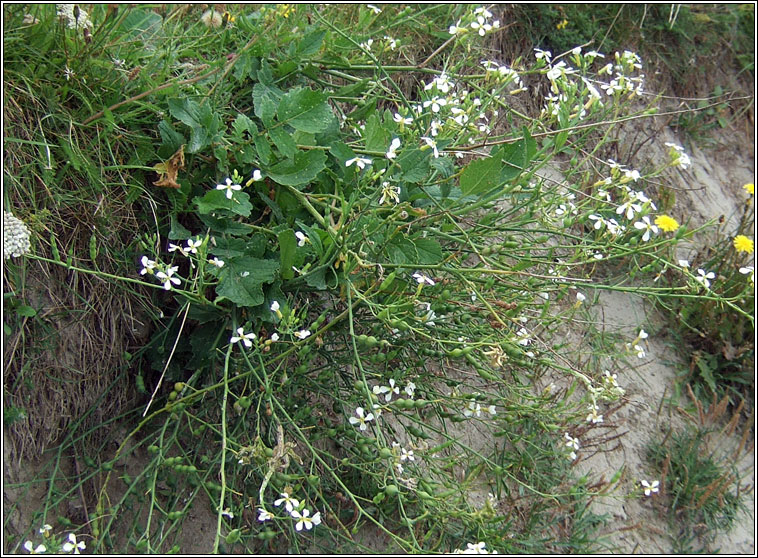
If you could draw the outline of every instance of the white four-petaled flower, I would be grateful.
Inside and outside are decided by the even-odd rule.
[[[85,549],[86,547],[85,543],[82,540],[77,542],[76,535],[71,532],[68,537],[68,542],[64,543],[60,549],[67,553],[74,551],[74,554],[80,554],[80,551]]]
[[[309,509],[304,509],[302,514],[296,510],[291,511],[291,516],[297,520],[296,526],[296,530],[301,532],[304,527],[307,530],[312,529],[314,525],[319,525],[321,522],[320,512],[316,512],[312,517],[309,517],[310,513]]]
[[[45,545],[43,544],[38,545],[36,548],[33,545],[32,541],[28,540],[23,545],[24,549],[31,554],[42,554],[46,553],[47,549]]]
[[[642,238],[642,242],[646,242],[650,239],[651,233],[658,234],[658,227],[650,222],[649,218],[647,216],[643,216],[641,221],[635,222],[634,227],[639,230],[643,230],[645,231]]]
[[[396,150],[400,147],[401,143],[399,138],[395,137],[392,141],[386,154],[386,156],[389,160],[396,158],[397,155]]]
[[[238,336],[232,336],[230,340],[231,343],[236,343],[241,341],[249,348],[253,346],[252,342],[256,337],[254,333],[244,333],[244,329],[240,326],[237,330]]]
[[[304,329],[293,333],[297,338],[302,340],[305,339],[311,335],[310,331],[306,329]]]
[[[367,425],[366,423],[374,419],[374,416],[371,412],[366,415],[364,409],[361,407],[357,407],[355,411],[357,417],[350,417],[349,422],[353,425],[358,425],[359,429],[363,431],[367,430]]]
[[[645,480],[641,480],[640,482],[643,487],[645,496],[649,496],[653,493],[657,493],[659,490],[659,481],[655,480],[650,483]]]
[[[419,284],[423,284],[425,283],[431,286],[432,286],[436,285],[434,281],[428,277],[418,272],[417,272],[412,275],[412,276],[417,282]]]
[[[187,242],[187,246],[186,250],[191,253],[196,254],[197,254],[197,250],[202,244],[202,240],[198,239],[196,240],[188,239]]]
[[[694,279],[699,282],[706,288],[710,288],[710,280],[715,279],[716,275],[712,272],[706,272],[702,269],[697,269],[698,276]]]
[[[421,137],[421,138],[427,145],[433,149],[434,157],[438,159],[440,155],[437,146],[436,142],[432,138],[426,137]]]
[[[279,493],[281,497],[274,502],[274,506],[278,507],[283,504],[288,513],[292,513],[294,509],[298,507],[300,503],[297,499],[291,498],[288,492]]]
[[[389,386],[374,386],[372,392],[377,395],[386,394],[385,399],[388,403],[391,399],[393,393],[399,395],[400,391],[399,386],[397,386],[394,379],[389,379]]]
[[[226,195],[227,199],[232,199],[233,195],[233,191],[238,191],[242,189],[242,186],[238,184],[234,184],[231,178],[226,178],[225,183],[216,185],[216,190],[226,190]]]
[[[260,522],[264,522],[273,519],[273,514],[262,508],[259,508],[258,511],[259,515],[258,516],[258,521]]]
[[[141,261],[143,268],[140,272],[141,275],[149,274],[153,274],[157,264],[156,262],[147,258],[147,256],[142,256]]]
[[[177,277],[173,277],[173,274],[178,270],[178,266],[168,267],[165,271],[159,271],[154,275],[165,284],[163,286],[165,290],[170,290],[172,283],[175,285],[179,285],[181,280]]]
[[[367,158],[356,157],[348,160],[344,163],[346,167],[350,167],[351,165],[355,164],[362,170],[368,165],[372,165],[372,160]]]

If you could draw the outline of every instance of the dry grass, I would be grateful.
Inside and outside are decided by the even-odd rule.
[[[6,317],[5,323],[12,326],[12,333],[4,339],[4,367],[5,405],[24,409],[26,418],[10,425],[7,431],[11,459],[35,458],[56,442],[71,424],[81,419],[99,398],[103,399],[86,418],[85,424],[95,425],[119,413],[133,396],[133,384],[126,373],[123,356],[146,333],[138,322],[140,291],[129,291],[97,277],[73,272],[61,266],[33,260],[21,260],[3,268],[4,292],[14,292],[14,298],[38,311],[35,317]],[[103,184],[92,185],[81,173],[69,172],[54,174],[66,162],[60,160],[60,150],[55,150],[60,129],[44,118],[45,108],[42,102],[18,84],[6,83],[5,136],[28,142],[48,142],[58,156],[58,169],[46,174],[45,147],[36,152],[23,143],[6,142],[5,172],[15,184],[5,191],[5,201],[15,214],[26,221],[32,230],[37,255],[53,259],[50,237],[54,237],[62,258],[72,253],[73,264],[112,273],[133,274],[132,262],[113,252],[129,245],[142,229],[132,206],[125,202],[123,189],[107,188],[109,177],[103,175]],[[89,246],[94,234],[98,251],[95,261],[91,259]],[[93,204],[92,187],[103,189],[98,204]],[[72,125],[69,132],[74,141],[83,140]],[[106,390],[120,376],[122,381],[104,397]],[[52,176],[63,176],[60,183],[50,184]]]

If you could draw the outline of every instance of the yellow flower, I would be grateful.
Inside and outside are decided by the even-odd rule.
[[[556,29],[560,30],[564,28],[568,25],[568,20],[565,19],[556,25]]]
[[[748,194],[753,195],[754,195],[754,184],[752,183],[748,183],[744,185],[743,188]]]
[[[289,18],[289,17],[294,11],[295,7],[288,4],[281,4],[276,7],[277,14],[285,18]]]
[[[662,215],[655,218],[655,224],[662,230],[666,232],[672,232],[678,229],[679,225],[677,221],[673,218],[666,215]]]
[[[737,251],[740,252],[752,253],[754,250],[754,244],[752,240],[743,235],[739,235],[734,238],[734,246]]]

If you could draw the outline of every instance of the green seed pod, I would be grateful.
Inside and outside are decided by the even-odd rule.
[[[459,348],[457,348],[448,352],[448,356],[452,358],[459,358],[463,356],[463,350]]]
[[[501,379],[497,376],[484,369],[484,368],[480,367],[476,368],[477,373],[484,379],[491,381],[497,381]]]
[[[387,276],[380,285],[379,287],[379,291],[385,291],[389,289],[396,277],[397,273],[398,272],[394,271]]]
[[[389,496],[393,496],[397,494],[398,494],[399,490],[397,486],[393,484],[392,484],[385,486],[384,492]]]

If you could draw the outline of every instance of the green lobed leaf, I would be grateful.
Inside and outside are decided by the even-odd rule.
[[[244,132],[248,132],[251,136],[255,136],[258,132],[257,127],[253,121],[248,117],[240,112],[232,124],[232,127],[236,135],[240,138],[244,137]]]
[[[267,173],[269,177],[277,183],[296,187],[304,185],[311,181],[325,168],[326,156],[324,152],[320,150],[312,150],[308,151],[299,151],[295,154],[294,159],[287,159],[273,166]]]
[[[278,148],[280,153],[286,158],[290,158],[294,156],[297,150],[297,146],[292,136],[281,127],[272,127],[267,130],[273,144]]]
[[[364,136],[365,142],[365,146],[368,151],[387,151],[391,141],[390,133],[382,127],[378,114],[374,112],[366,121]]]
[[[326,34],[326,30],[316,30],[306,35],[298,44],[296,50],[297,54],[301,56],[309,56],[316,53],[320,48]]]
[[[278,88],[258,82],[253,88],[254,113],[259,118],[268,126],[271,126],[273,119],[276,114],[277,106],[282,96],[282,92]]]
[[[326,130],[334,117],[326,97],[323,93],[306,88],[299,88],[290,91],[282,96],[278,104],[277,115],[279,121],[290,125],[298,130],[316,133]]]
[[[200,214],[206,214],[223,209],[245,217],[249,217],[252,209],[252,205],[249,201],[248,193],[236,191],[232,199],[226,199],[225,191],[217,190],[212,190],[207,192],[202,198],[195,198],[194,201]]]
[[[171,124],[167,120],[162,120],[158,127],[162,142],[161,150],[158,154],[167,159],[178,151],[181,146],[186,144],[186,140],[183,134],[177,132]]]
[[[320,267],[308,273],[304,277],[305,281],[309,286],[318,290],[327,290],[326,279],[326,275],[327,267]]]
[[[418,259],[417,263],[422,264],[437,264],[443,260],[442,249],[439,243],[435,240],[431,238],[416,237],[412,241],[415,246],[418,255]]]
[[[221,122],[220,117],[213,112],[208,103],[201,105],[192,99],[185,98],[181,99],[168,99],[169,112],[172,116],[191,128],[191,136],[187,148],[187,153],[196,153],[209,145],[219,133]]]
[[[262,284],[273,282],[279,270],[279,262],[273,260],[248,257],[237,257],[227,261],[219,274],[220,283],[216,288],[217,295],[226,298],[238,306],[249,307],[257,306],[263,303],[265,298],[263,293]]]
[[[171,240],[182,240],[190,238],[192,236],[191,232],[187,229],[179,222],[176,214],[172,213],[170,216],[170,221],[171,227],[167,237]]]
[[[390,261],[395,264],[412,264],[419,263],[419,254],[413,241],[401,235],[398,235],[389,242],[386,247],[387,254]]]
[[[492,157],[475,160],[469,163],[464,169],[461,175],[459,183],[462,192],[466,195],[478,195],[493,189],[500,183],[500,174],[502,165],[500,161]]]
[[[429,168],[429,158],[432,151],[423,151],[419,149],[404,151],[397,159],[397,163],[402,172],[402,179],[412,183],[418,183],[422,181],[428,176]]]
[[[255,137],[254,142],[257,153],[260,160],[264,165],[269,165],[271,161],[272,155],[272,150],[270,145],[264,134],[260,134]]]
[[[502,182],[510,181],[519,176],[527,168],[537,152],[536,142],[531,136],[525,127],[523,130],[523,139],[511,144],[507,144],[497,152],[497,156],[493,151],[493,157],[497,157],[501,159],[505,165],[501,173],[500,178]]]

